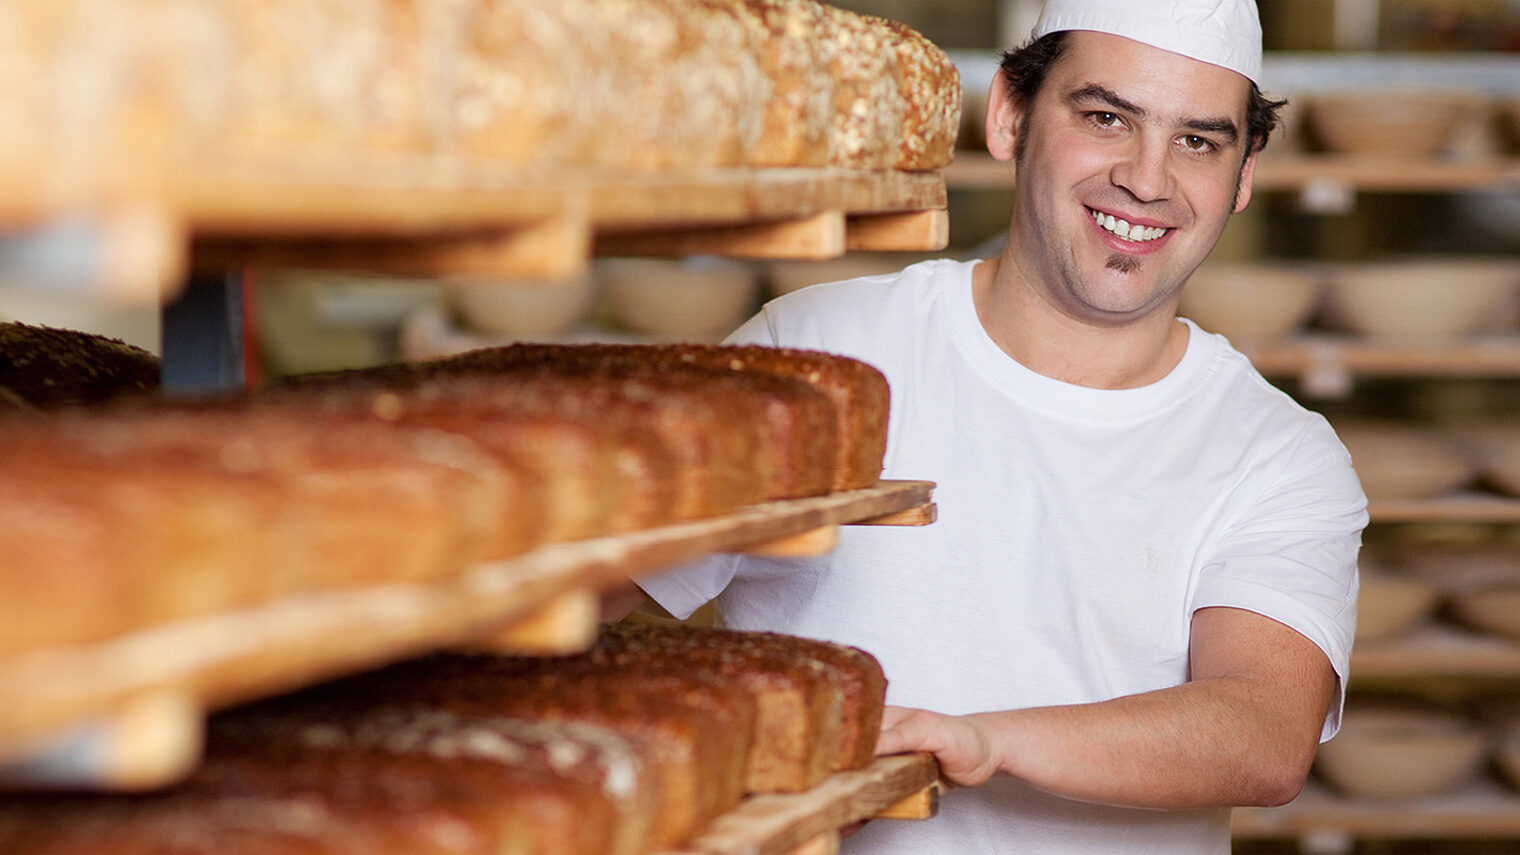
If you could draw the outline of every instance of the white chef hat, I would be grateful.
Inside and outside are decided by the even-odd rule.
[[[1262,33],[1255,0],[1047,0],[1035,27],[1034,38],[1061,30],[1089,30],[1121,36],[1185,56],[1232,70],[1259,84],[1262,54]]]

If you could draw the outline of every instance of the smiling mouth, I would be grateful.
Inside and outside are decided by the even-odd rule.
[[[1143,243],[1153,241],[1167,234],[1170,229],[1131,224],[1127,221],[1091,208],[1086,208],[1089,214],[1097,225],[1120,239],[1134,243]]]

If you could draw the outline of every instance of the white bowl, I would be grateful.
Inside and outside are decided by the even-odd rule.
[[[576,325],[587,313],[595,293],[589,275],[562,281],[548,280],[487,282],[481,281],[451,281],[446,287],[447,303],[467,329],[510,336],[545,336],[560,333]]]
[[[1494,749],[1494,761],[1502,779],[1513,789],[1520,791],[1520,730],[1511,730],[1501,735]]]
[[[1357,625],[1355,635],[1356,642],[1380,641],[1398,637],[1428,619],[1432,614],[1439,599],[1439,592],[1431,583],[1412,578],[1402,578],[1375,572],[1363,572],[1360,579]]]
[[[681,260],[622,258],[600,260],[595,271],[604,289],[609,311],[620,324],[634,331],[662,339],[717,340],[729,333],[756,311],[760,285],[755,270],[746,263],[701,257]]]
[[[1369,89],[1317,93],[1307,98],[1306,117],[1316,140],[1326,149],[1333,152],[1394,158],[1429,158],[1446,152],[1453,146],[1462,128],[1481,119],[1481,111],[1486,110],[1486,99],[1471,91],[1458,89]]]
[[[1504,421],[1459,426],[1453,429],[1453,435],[1470,449],[1482,476],[1495,487],[1509,495],[1520,496],[1520,424]]]
[[[851,253],[837,258],[816,261],[790,260],[770,263],[766,272],[766,290],[769,295],[778,296],[816,284],[865,276],[897,273],[919,259],[899,253]]]
[[[1325,297],[1325,317],[1332,325],[1372,338],[1406,340],[1444,340],[1491,331],[1512,321],[1516,294],[1520,292],[1520,264],[1513,259],[1413,256],[1408,258],[1336,265],[1329,268]]]
[[[1322,283],[1318,269],[1307,265],[1255,263],[1214,263],[1203,264],[1193,273],[1181,293],[1179,313],[1211,332],[1219,333],[1236,342],[1270,340],[1284,337],[1299,328],[1311,316],[1319,301]]]
[[[1429,498],[1461,487],[1472,479],[1476,468],[1463,449],[1436,430],[1401,424],[1366,421],[1342,421],[1335,425],[1338,436],[1351,454],[1353,465],[1369,500],[1410,499]]]
[[[1477,777],[1487,758],[1485,734],[1460,717],[1416,708],[1358,706],[1348,702],[1339,734],[1321,746],[1314,765],[1319,774],[1340,792],[1357,798],[1380,799],[1416,798],[1451,792]]]

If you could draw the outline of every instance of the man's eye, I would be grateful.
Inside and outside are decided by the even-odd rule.
[[[1205,138],[1195,135],[1187,135],[1182,138],[1183,145],[1190,150],[1198,152],[1205,152],[1211,150],[1213,146],[1212,142]]]
[[[1094,121],[1101,126],[1110,127],[1119,125],[1121,122],[1119,115],[1109,112],[1095,112],[1092,115]]]

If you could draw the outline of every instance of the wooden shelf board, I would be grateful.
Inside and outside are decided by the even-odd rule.
[[[1279,153],[1269,150],[1256,166],[1254,184],[1256,191],[1297,191],[1319,183],[1329,183],[1353,192],[1446,192],[1463,189],[1488,190],[1520,186],[1520,158],[1487,158],[1478,160],[1400,159],[1353,157],[1344,155]],[[1015,182],[1012,165],[978,152],[957,152],[955,160],[943,170],[947,185],[953,189],[1010,189]]]
[[[1369,502],[1369,516],[1373,522],[1520,522],[1520,499],[1490,493],[1460,492],[1426,499],[1373,500]]]
[[[217,271],[245,267],[334,269],[415,276],[458,274],[506,278],[570,277],[584,268],[598,238],[611,242],[608,251],[636,247],[648,236],[648,252],[732,254],[743,257],[830,258],[856,245],[874,249],[923,251],[948,238],[945,179],[938,171],[856,170],[827,167],[677,169],[615,172],[587,167],[502,168],[476,162],[372,159],[361,163],[218,170],[206,167],[161,176],[87,177],[55,187],[26,185],[27,176],[11,175],[20,184],[0,202],[0,228],[20,230],[66,217],[96,223],[104,246],[117,233],[139,233],[141,222],[154,225],[152,251],[126,253],[103,273],[102,296],[169,297],[186,267]],[[799,241],[789,224],[814,223],[814,233]]]
[[[1520,678],[1520,642],[1466,631],[1447,625],[1433,623],[1417,628],[1402,636],[1381,641],[1358,644],[1353,653],[1351,665],[1352,681],[1396,679],[1410,677],[1449,676]]]
[[[713,821],[706,830],[678,851],[660,855],[787,855],[814,840],[837,831],[842,826],[871,817],[934,784],[939,770],[931,754],[911,754],[877,758],[864,769],[834,774],[819,785],[803,793],[750,796],[736,808]]]
[[[1272,375],[1311,375],[1317,372],[1339,371],[1365,376],[1520,376],[1520,336],[1509,335],[1436,342],[1380,341],[1344,336],[1307,334],[1282,341],[1256,344],[1242,342],[1239,346],[1261,373]]]
[[[1372,839],[1445,838],[1499,838],[1520,837],[1520,795],[1491,780],[1483,780],[1460,792],[1427,798],[1372,801],[1339,797],[1314,781],[1291,804],[1276,808],[1241,808],[1233,812],[1233,834],[1236,839],[1291,838],[1330,833]]]
[[[726,515],[614,536],[548,545],[520,557],[472,568],[454,579],[431,584],[393,585],[292,596],[258,607],[163,625],[102,643],[34,651],[0,661],[0,760],[20,760],[56,748],[70,733],[97,729],[131,699],[164,694],[208,710],[273,694],[434,649],[501,639],[507,630],[528,618],[557,613],[554,604],[577,592],[595,592],[625,580],[735,546],[776,540],[820,528],[875,518],[929,504],[934,484],[926,481],[885,481],[871,488],[749,506]],[[551,623],[549,644],[567,631],[562,622]]]

